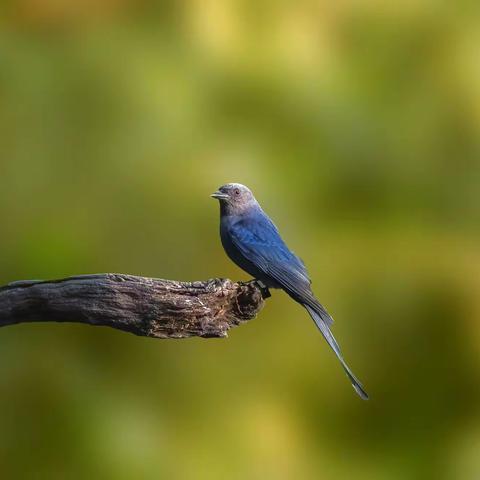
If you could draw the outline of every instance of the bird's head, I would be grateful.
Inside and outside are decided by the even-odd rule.
[[[247,209],[257,205],[257,201],[248,187],[238,183],[230,183],[220,187],[217,191],[210,195],[211,197],[219,200],[222,210],[226,213],[235,214],[239,214]]]

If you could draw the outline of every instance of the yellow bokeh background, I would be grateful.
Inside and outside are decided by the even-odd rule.
[[[43,279],[98,272],[117,272],[183,280],[217,278],[248,279],[224,254],[218,237],[218,207],[208,194],[231,180],[250,186],[293,250],[307,263],[315,292],[335,318],[334,331],[350,364],[372,397],[368,403],[359,400],[305,311],[280,292],[275,292],[258,318],[233,331],[227,340],[156,341],[107,329],[68,324],[22,324],[0,330],[0,473],[4,479],[333,480],[477,480],[480,476],[480,61],[480,4],[476,2],[349,0],[337,1],[254,1],[12,0],[0,5],[0,284],[19,279]]]

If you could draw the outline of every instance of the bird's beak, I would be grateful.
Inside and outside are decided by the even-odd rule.
[[[219,191],[213,192],[210,196],[215,199],[222,200],[222,199],[225,200],[229,198],[229,196],[228,195],[223,193]]]

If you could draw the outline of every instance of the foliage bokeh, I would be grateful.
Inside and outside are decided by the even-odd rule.
[[[259,318],[232,332],[228,340],[154,341],[104,329],[65,324],[21,325],[0,330],[0,469],[5,479],[289,479],[477,479],[480,475],[480,328],[479,222],[480,218],[480,14],[478,2],[348,0],[344,1],[257,2],[225,0],[173,2],[17,0],[0,5],[0,281],[61,277],[80,273],[117,272],[189,280],[213,277],[248,278],[225,257],[218,238],[218,207],[207,195],[228,180],[249,184],[288,242],[308,265],[316,293],[336,319],[334,329],[348,360],[373,398],[367,404],[359,401],[305,311],[276,291]]]

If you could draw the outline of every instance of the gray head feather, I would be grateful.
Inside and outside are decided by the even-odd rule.
[[[236,183],[229,183],[220,187],[217,192],[214,192],[211,196],[219,200],[222,214],[231,215],[239,215],[250,209],[259,207],[258,203],[250,189],[242,184]]]

